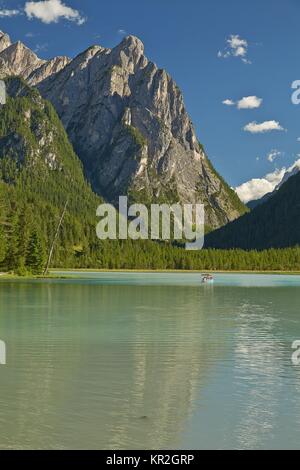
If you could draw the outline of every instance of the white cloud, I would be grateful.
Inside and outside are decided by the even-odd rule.
[[[229,106],[234,106],[236,105],[238,109],[256,109],[260,107],[263,101],[263,99],[256,96],[247,96],[249,97],[244,97],[236,102],[231,99],[227,99],[223,101],[223,104]]]
[[[82,17],[78,10],[72,8],[66,5],[60,0],[44,0],[42,1],[30,1],[26,2],[24,10],[29,20],[35,18],[47,24],[56,23],[62,19],[75,22],[79,25],[85,24],[86,19]]]
[[[255,109],[260,107],[263,101],[262,99],[255,96],[247,96],[249,97],[244,97],[240,100],[238,101],[237,105],[238,109]]]
[[[222,102],[222,103],[227,106],[234,106],[235,104],[235,102],[234,101],[230,99],[227,99]]]
[[[1,9],[0,12],[0,16],[1,18],[5,18],[17,16],[21,14],[21,11],[16,9],[8,10],[10,9]]]
[[[231,48],[232,49],[237,51],[236,54],[239,55],[245,55],[247,51],[248,44],[246,40],[240,38],[239,35],[231,35],[227,41]]]
[[[127,34],[127,31],[124,29],[119,29],[118,32],[119,35],[123,35],[122,36]]]
[[[240,58],[244,63],[249,64],[252,62],[247,58],[248,50],[248,42],[246,39],[242,39],[239,35],[230,35],[228,39],[226,40],[226,44],[227,44],[224,50],[218,52],[218,57],[221,58],[226,58],[233,57]]]
[[[236,191],[240,199],[246,204],[250,201],[256,200],[261,198],[267,194],[276,190],[280,188],[289,178],[300,171],[300,159],[297,159],[294,164],[287,169],[284,167],[280,169],[277,169],[272,173],[267,174],[264,178],[256,178],[249,181],[243,184],[236,188]]]
[[[247,203],[250,201],[260,199],[265,195],[273,191],[276,187],[282,180],[286,172],[286,168],[279,170],[275,170],[274,172],[269,174],[262,178],[255,178],[243,184],[236,188],[237,193],[242,202]]]
[[[266,121],[262,123],[252,122],[248,124],[244,127],[244,131],[249,132],[253,134],[264,133],[274,131],[283,131],[285,130],[277,121],[273,120],[271,121]]]
[[[268,154],[267,159],[270,163],[273,163],[276,159],[282,155],[282,152],[279,151],[275,149],[273,150]]]

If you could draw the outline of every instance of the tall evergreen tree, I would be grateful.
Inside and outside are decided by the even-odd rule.
[[[25,267],[29,270],[34,274],[41,274],[45,266],[46,257],[45,254],[45,246],[41,237],[37,230],[34,230],[29,239],[27,251],[27,255],[25,261]]]

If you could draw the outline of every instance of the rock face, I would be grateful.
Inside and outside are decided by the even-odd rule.
[[[7,48],[11,45],[10,37],[6,34],[1,31],[0,32],[0,52],[1,52]]]
[[[34,86],[41,82],[52,75],[56,74],[62,70],[71,60],[67,57],[63,56],[61,57],[56,57],[42,64],[39,68],[35,69],[30,75],[27,80],[30,85]]]
[[[7,48],[3,50],[0,54],[0,76],[16,76],[20,75],[24,78],[28,78],[33,71],[43,65],[45,61],[41,60],[29,49],[22,43],[18,41],[17,43],[12,44]]]
[[[29,84],[33,86],[52,75],[57,73],[69,63],[70,59],[66,57],[56,57],[48,61],[39,59],[36,54],[19,41],[13,44],[12,44],[8,35],[0,32],[0,75],[3,79],[8,76],[19,76],[27,80]]]
[[[117,202],[119,195],[128,195],[132,201],[145,202],[192,203],[203,202],[206,208],[206,223],[209,228],[220,227],[245,212],[245,206],[214,170],[197,139],[191,120],[185,108],[182,94],[174,81],[166,71],[160,69],[146,58],[142,42],[136,37],[128,36],[115,49],[107,49],[94,45],[70,62],[66,57],[40,63],[32,56],[27,55],[28,60],[24,60],[24,55],[13,56],[9,47],[0,54],[0,71],[19,73],[33,85],[37,85],[43,97],[52,102],[84,166],[85,172],[95,191],[113,203]]]

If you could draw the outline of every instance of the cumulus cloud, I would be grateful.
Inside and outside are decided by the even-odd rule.
[[[243,184],[236,188],[236,191],[240,199],[246,204],[250,201],[257,200],[261,198],[267,194],[275,190],[280,188],[282,184],[286,182],[289,177],[296,173],[300,171],[300,159],[297,159],[294,164],[287,169],[284,167],[280,169],[277,169],[273,172],[268,174],[262,178],[256,178],[249,181]]]
[[[264,133],[274,131],[283,131],[285,130],[277,121],[273,120],[269,121],[266,121],[262,123],[252,122],[248,124],[244,127],[244,131],[249,132],[253,134]]]
[[[234,101],[230,99],[227,99],[222,102],[222,103],[227,106],[234,106],[235,104],[235,102]]]
[[[244,109],[256,109],[260,107],[263,101],[263,99],[256,96],[246,96],[248,97],[244,97],[236,102],[231,99],[227,99],[223,101],[223,104],[229,106],[235,106],[235,104],[237,108],[241,110]]]
[[[226,46],[224,50],[218,52],[218,57],[221,58],[226,58],[233,57],[240,58],[244,63],[249,64],[252,62],[247,58],[248,50],[248,42],[247,40],[242,38],[238,35],[230,35],[228,39],[226,41]]]
[[[7,18],[17,16],[21,14],[22,12],[20,10],[14,9],[8,10],[10,9],[1,9],[0,12],[0,18]]]
[[[46,24],[55,23],[62,19],[74,22],[80,25],[84,24],[86,20],[84,17],[82,17],[78,10],[72,8],[63,3],[62,0],[45,0],[41,1],[29,1],[25,3],[24,10],[29,20],[34,18],[39,20]]]
[[[285,174],[286,170],[285,168],[280,170],[276,170],[272,173],[268,174],[262,178],[255,178],[243,184],[236,188],[236,192],[243,203],[247,204],[250,201],[260,199],[265,195],[273,191],[276,187],[282,180]]]
[[[237,103],[238,110],[239,109],[255,109],[260,107],[263,101],[262,99],[257,97],[258,96],[247,96],[249,97],[244,97],[240,100]]]

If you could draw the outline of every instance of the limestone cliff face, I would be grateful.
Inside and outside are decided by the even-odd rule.
[[[36,85],[41,81],[52,75],[57,73],[69,63],[70,59],[66,57],[56,57],[47,61],[39,59],[36,54],[19,41],[12,44],[8,35],[0,32],[0,76],[4,78],[8,76],[19,76],[27,80],[30,85]]]
[[[0,53],[0,72],[1,76],[21,76],[24,78],[28,78],[29,76],[35,69],[40,67],[45,61],[41,60],[29,49],[22,43],[18,41],[17,43],[12,44]]]
[[[34,86],[41,82],[47,78],[61,71],[61,70],[72,60],[65,56],[57,57],[45,62],[39,67],[33,70],[29,76],[27,80],[30,85]]]
[[[71,61],[66,58],[59,58],[45,62],[28,55],[27,61],[21,55],[13,57],[9,47],[0,54],[0,73],[16,70],[33,85],[37,85],[43,97],[51,101],[57,111],[77,153],[83,162],[86,174],[95,191],[114,203],[118,201],[118,196],[128,194],[133,201],[146,202],[194,203],[201,202],[206,205],[206,225],[212,228],[220,226],[236,218],[245,210],[238,198],[214,170],[197,139],[193,125],[185,107],[183,97],[175,82],[166,71],[160,69],[145,56],[143,43],[137,38],[129,35],[113,50],[94,45]]]
[[[7,48],[11,45],[10,37],[6,34],[1,31],[0,32],[0,52],[1,52]]]

